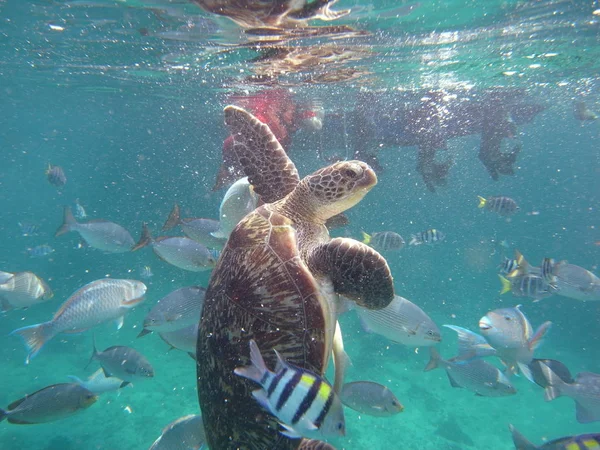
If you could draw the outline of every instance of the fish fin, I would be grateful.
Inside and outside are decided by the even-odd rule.
[[[274,414],[269,401],[266,391],[263,389],[257,389],[253,391],[252,390],[252,395],[261,406],[270,413]]]
[[[285,429],[279,432],[281,433],[281,434],[292,439],[297,439],[302,438],[302,435],[301,435],[290,426],[283,423],[279,424]]]
[[[0,311],[4,313],[5,312],[7,312],[14,308],[12,306],[4,297],[0,297]]]
[[[445,324],[444,327],[454,330],[458,335],[458,354],[451,360],[456,362],[467,361],[472,359],[495,355],[497,353],[495,349],[488,344],[484,337],[463,327]]]
[[[180,215],[180,211],[179,204],[175,203],[167,219],[162,228],[162,231],[167,231],[173,228],[181,222]]]
[[[251,340],[249,345],[250,347],[250,355],[251,365],[237,368],[233,370],[235,374],[254,381],[260,383],[264,373],[268,371],[261,353],[255,341]]]
[[[7,417],[8,413],[8,412],[2,409],[0,409],[0,422],[4,420]]]
[[[501,282],[502,286],[500,293],[501,295],[506,293],[512,290],[512,284],[510,280],[501,275],[498,275]]]
[[[540,366],[543,376],[547,379],[548,385],[545,389],[545,401],[551,401],[563,395],[563,389],[567,384],[548,366],[542,362],[540,362]]]
[[[87,368],[92,362],[94,360],[98,353],[97,348],[95,334],[93,334],[93,351],[91,356],[89,360],[84,369],[88,369]]]
[[[225,233],[220,229],[209,233],[212,237],[219,239],[227,239],[228,237],[229,236]]]
[[[116,323],[117,330],[119,330],[123,327],[124,321],[124,316],[121,316],[115,320],[115,325]]]
[[[129,385],[131,385],[131,382],[127,381],[123,381],[119,386],[119,388],[123,388]]]
[[[142,228],[142,230],[140,238],[136,244],[132,247],[131,251],[136,251],[152,243],[152,237],[146,223],[143,223]]]
[[[509,424],[509,429],[512,435],[513,442],[516,450],[535,450],[539,448],[532,443],[526,438],[511,424]]]
[[[430,347],[430,359],[423,371],[425,372],[430,371],[439,367],[439,363],[441,362],[441,356],[438,351],[435,347]]]
[[[108,378],[112,377],[112,375],[109,371],[108,372],[106,368],[102,367],[102,371],[103,371],[105,377]]]
[[[276,349],[273,351],[275,352],[277,357],[277,361],[275,369],[275,373],[277,373],[285,367],[287,366],[287,364],[285,360]]]
[[[359,314],[359,320],[362,327],[364,331],[368,333],[372,333],[373,331],[364,318]]]
[[[546,321],[538,328],[534,334],[530,339],[528,343],[530,350],[534,350],[538,348],[543,342],[543,340],[547,332],[550,328],[553,322]]]
[[[333,350],[332,350],[335,369],[334,382],[334,392],[339,395],[341,391],[344,381],[344,379],[347,369],[351,364],[350,358],[344,349],[343,339],[340,326],[338,321],[336,321],[336,326],[334,334],[333,346]]]
[[[9,423],[16,424],[28,425],[35,424],[35,422],[32,422],[14,418],[13,417],[9,417],[8,420]]]
[[[142,337],[148,334],[152,333],[152,331],[145,328],[137,335],[137,338]]]
[[[579,423],[587,423],[594,422],[600,420],[600,414],[596,413],[583,405],[580,402],[576,401],[576,418]]]
[[[63,224],[59,227],[55,233],[55,237],[57,237],[71,231],[73,226],[78,224],[72,213],[70,206],[65,206],[63,213]]]
[[[449,371],[446,371],[447,375],[448,378],[450,383],[453,388],[463,388],[463,386],[462,386],[457,382],[455,380]]]
[[[411,240],[409,242],[409,246],[412,245],[418,245],[420,244],[417,236],[413,234],[411,234]]]
[[[369,245],[371,241],[372,237],[372,236],[363,231],[361,231],[363,239],[362,242],[367,245]]]
[[[506,276],[509,278],[514,278],[518,276],[527,274],[530,270],[530,265],[524,257],[519,250],[515,249],[515,258],[518,267]]]
[[[484,208],[486,206],[487,202],[487,201],[484,197],[478,196],[479,202],[478,208]]]
[[[55,336],[53,324],[51,321],[20,328],[13,331],[9,334],[12,335],[17,334],[23,339],[28,351],[28,354],[25,361],[25,364],[29,364],[31,359],[33,359],[39,352],[46,342],[47,342]]]
[[[530,382],[535,383],[531,369],[525,364],[521,363],[517,363],[519,369],[521,374],[527,378]]]
[[[67,378],[71,379],[74,382],[80,385],[85,387],[84,384],[84,383],[81,379],[77,377],[72,375],[68,375]]]

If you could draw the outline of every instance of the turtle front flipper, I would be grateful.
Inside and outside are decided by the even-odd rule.
[[[233,136],[233,152],[237,158],[255,192],[259,195],[263,202],[270,203],[281,199],[291,192],[299,184],[299,175],[294,163],[290,160],[282,147],[268,126],[243,109],[235,106],[226,106],[225,111],[225,122]]]
[[[380,309],[386,307],[394,298],[393,278],[386,260],[374,249],[358,241],[347,238],[334,238],[328,242],[316,246],[308,257],[308,266],[313,271],[329,277],[333,284],[335,292],[351,299],[361,306],[371,309]]]
[[[297,450],[336,450],[336,448],[329,444],[325,442],[312,439],[303,439]]]

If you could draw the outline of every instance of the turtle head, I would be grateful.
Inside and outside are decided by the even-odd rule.
[[[371,167],[366,163],[354,160],[355,161],[341,161],[319,170],[303,179],[301,183],[308,190],[309,202],[313,207],[311,209],[316,219],[324,221],[356,205],[377,183],[377,176]]]

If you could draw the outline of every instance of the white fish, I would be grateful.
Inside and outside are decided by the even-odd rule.
[[[579,266],[562,261],[554,265],[552,272],[554,278],[558,296],[559,295],[582,301],[600,301],[600,279],[591,272]]]
[[[17,334],[23,338],[28,351],[26,365],[40,351],[44,344],[60,333],[78,333],[108,321],[116,320],[119,329],[123,323],[123,318],[127,311],[144,300],[147,287],[141,282],[136,280],[116,279],[106,278],[89,283],[78,290],[65,302],[50,321],[16,329],[11,334]]]
[[[3,310],[8,310],[14,308],[27,308],[36,304],[41,303],[53,297],[53,292],[43,279],[31,272],[20,272],[14,273],[0,272],[0,304]]]
[[[167,220],[163,226],[161,231],[166,231],[171,229],[177,225],[180,225],[186,236],[203,245],[209,248],[222,249],[227,238],[221,238],[215,237],[212,233],[218,230],[220,225],[219,221],[213,219],[199,218],[186,218],[182,219],[180,216],[180,210],[179,205],[175,204]]]
[[[441,335],[439,329],[427,314],[415,304],[404,298],[396,295],[392,301],[387,307],[377,310],[356,307],[357,312],[365,331],[376,333],[392,341],[411,347],[431,346],[441,342]]]
[[[57,237],[71,231],[77,231],[89,246],[101,250],[111,253],[121,253],[130,251],[135,243],[129,232],[121,226],[115,223],[104,220],[94,220],[83,223],[78,223],[72,213],[70,207],[65,207],[64,212],[63,224],[54,235]]]
[[[101,365],[105,375],[108,377],[116,377],[129,382],[136,380],[147,378],[152,378],[154,375],[154,369],[146,357],[136,350],[130,347],[124,346],[113,346],[108,348],[103,351],[98,351],[94,339],[93,353],[90,362],[97,360]]]
[[[173,348],[183,351],[189,354],[192,358],[196,359],[196,349],[198,329],[198,323],[195,323],[184,328],[172,331],[164,332],[160,332],[159,335],[165,342]]]
[[[191,239],[186,237],[172,237],[164,236],[153,239],[146,225],[144,224],[141,238],[137,244],[133,247],[132,252],[151,244],[154,253],[161,259],[170,264],[185,270],[196,272],[210,270],[215,267],[218,258],[215,252],[211,251],[206,247]]]
[[[73,375],[69,375],[68,377],[81,386],[97,395],[99,395],[108,392],[116,391],[130,384],[131,383],[116,377],[107,377],[105,374],[103,369],[99,369],[91,375],[88,379],[84,381]]]
[[[197,450],[203,447],[206,441],[202,419],[200,415],[189,415],[180,418],[170,423],[163,429],[161,434],[152,445],[149,450]]]
[[[247,177],[245,177],[236,181],[227,191],[221,203],[219,213],[220,226],[218,230],[212,233],[213,237],[227,239],[235,227],[243,217],[256,208],[258,200],[258,196],[253,191]]]
[[[380,384],[368,381],[358,381],[344,384],[339,397],[344,405],[364,414],[377,417],[388,417],[402,412],[404,408],[403,406],[391,390]]]

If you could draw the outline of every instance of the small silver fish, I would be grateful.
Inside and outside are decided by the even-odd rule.
[[[468,361],[455,362],[452,360],[443,360],[435,347],[430,347],[430,361],[423,371],[429,371],[442,366],[446,371],[448,377],[452,387],[465,388],[481,396],[496,397],[512,395],[516,394],[516,390],[505,375],[496,367],[481,359],[476,359]]]
[[[133,348],[125,346],[113,346],[99,352],[94,341],[93,353],[90,361],[97,360],[101,365],[106,377],[116,377],[129,382],[145,378],[150,378],[154,376],[154,369],[146,357]]]
[[[21,235],[25,237],[34,236],[38,234],[39,230],[39,229],[38,225],[32,223],[26,222],[19,222],[18,224],[20,228],[21,232]]]
[[[129,232],[121,226],[115,223],[104,220],[95,220],[82,223],[78,223],[72,213],[70,207],[65,207],[64,212],[63,223],[60,228],[56,231],[55,236],[57,237],[69,232],[74,231],[80,234],[87,244],[91,247],[111,253],[120,253],[129,252],[135,243]]]
[[[144,319],[143,329],[138,336],[138,338],[154,331],[159,332],[165,332],[174,331],[188,326],[197,323],[200,316],[204,300],[206,289],[200,286],[191,286],[178,289],[170,293],[158,301],[156,305],[150,310]]]
[[[106,278],[89,283],[72,294],[56,313],[50,321],[20,328],[13,331],[11,335],[18,335],[24,340],[28,353],[26,364],[40,351],[44,344],[60,333],[79,333],[105,322],[116,320],[119,329],[123,323],[123,318],[127,311],[143,301],[147,287],[141,282],[136,280],[116,279]]]
[[[545,388],[545,400],[550,401],[563,395],[570,397],[576,402],[576,418],[579,423],[587,423],[600,421],[600,374],[588,372],[578,373],[573,383],[567,383],[547,366],[542,364],[542,371],[549,385]]]
[[[132,251],[136,251],[150,244],[155,254],[164,261],[181,269],[196,272],[210,270],[215,267],[218,258],[215,258],[215,253],[208,250],[208,248],[189,238],[185,237],[169,237],[165,236],[153,239],[146,225],[144,224],[141,237],[137,244],[133,247]]]
[[[80,219],[84,219],[88,217],[84,208],[81,204],[78,198],[75,200],[74,207],[74,214],[75,218]]]
[[[219,221],[211,219],[199,218],[193,218],[181,219],[179,205],[175,204],[167,220],[163,226],[162,231],[166,231],[171,229],[177,225],[180,225],[186,236],[203,245],[210,248],[222,249],[226,241],[226,238],[218,238],[213,235],[220,227]]]
[[[511,198],[502,196],[485,198],[478,195],[479,203],[478,208],[485,208],[498,214],[502,216],[509,216],[514,214],[520,209],[516,202]]]
[[[107,377],[102,369],[99,369],[85,381],[84,381],[75,376],[71,375],[67,376],[76,383],[93,393],[99,395],[108,392],[116,391],[130,384],[131,383],[116,377]]]
[[[393,393],[387,387],[374,382],[364,381],[344,383],[340,395],[340,399],[344,405],[351,408],[360,413],[377,417],[388,417],[399,413],[403,411],[404,407]]]
[[[383,309],[373,310],[356,306],[357,313],[365,330],[376,333],[392,341],[411,347],[431,346],[441,342],[441,335],[438,327],[426,313],[416,305],[403,297],[395,296],[391,303]]]
[[[63,170],[60,166],[53,165],[49,165],[45,172],[48,180],[51,184],[57,187],[62,187],[66,184],[67,180]]]
[[[600,433],[585,434],[563,437],[546,442],[539,446],[533,444],[512,425],[509,425],[513,440],[514,445],[516,450],[587,450],[600,449]]]
[[[27,248],[27,253],[30,257],[39,258],[47,256],[51,254],[55,251],[52,247],[47,244],[43,244],[32,248]]]
[[[254,192],[249,182],[247,176],[238,180],[230,186],[224,196],[219,209],[219,229],[212,234],[215,238],[227,239],[237,224],[250,212],[257,208],[258,197]]]
[[[445,240],[445,234],[438,230],[434,229],[430,229],[419,233],[411,235],[411,240],[408,245],[414,245],[431,244]]]
[[[189,415],[180,418],[170,423],[163,429],[161,434],[152,445],[149,450],[198,450],[206,444],[206,439],[202,419],[200,415]]]
[[[20,272],[14,273],[0,272],[0,304],[4,311],[15,308],[27,308],[36,304],[41,303],[52,298],[53,293],[47,283],[32,272]]]
[[[196,359],[196,349],[198,330],[198,323],[196,323],[183,328],[167,332],[160,332],[159,335],[167,344],[173,348],[186,352],[194,359]]]
[[[541,344],[546,333],[552,324],[548,321],[543,323],[534,333],[530,323],[519,307],[497,309],[489,312],[479,320],[479,330],[490,345],[497,351],[497,355],[512,372],[518,368],[525,377],[534,382],[531,372],[528,366],[533,361],[534,350]]]
[[[369,245],[378,251],[390,251],[403,249],[405,245],[404,239],[398,234],[392,231],[378,232],[370,235],[363,231],[362,233],[363,237],[363,243]]]
[[[35,424],[51,422],[71,416],[92,405],[97,400],[97,396],[88,390],[76,383],[64,383],[49,386],[26,396],[10,404],[6,410],[0,410],[0,421],[8,418],[8,422],[15,424]]]

